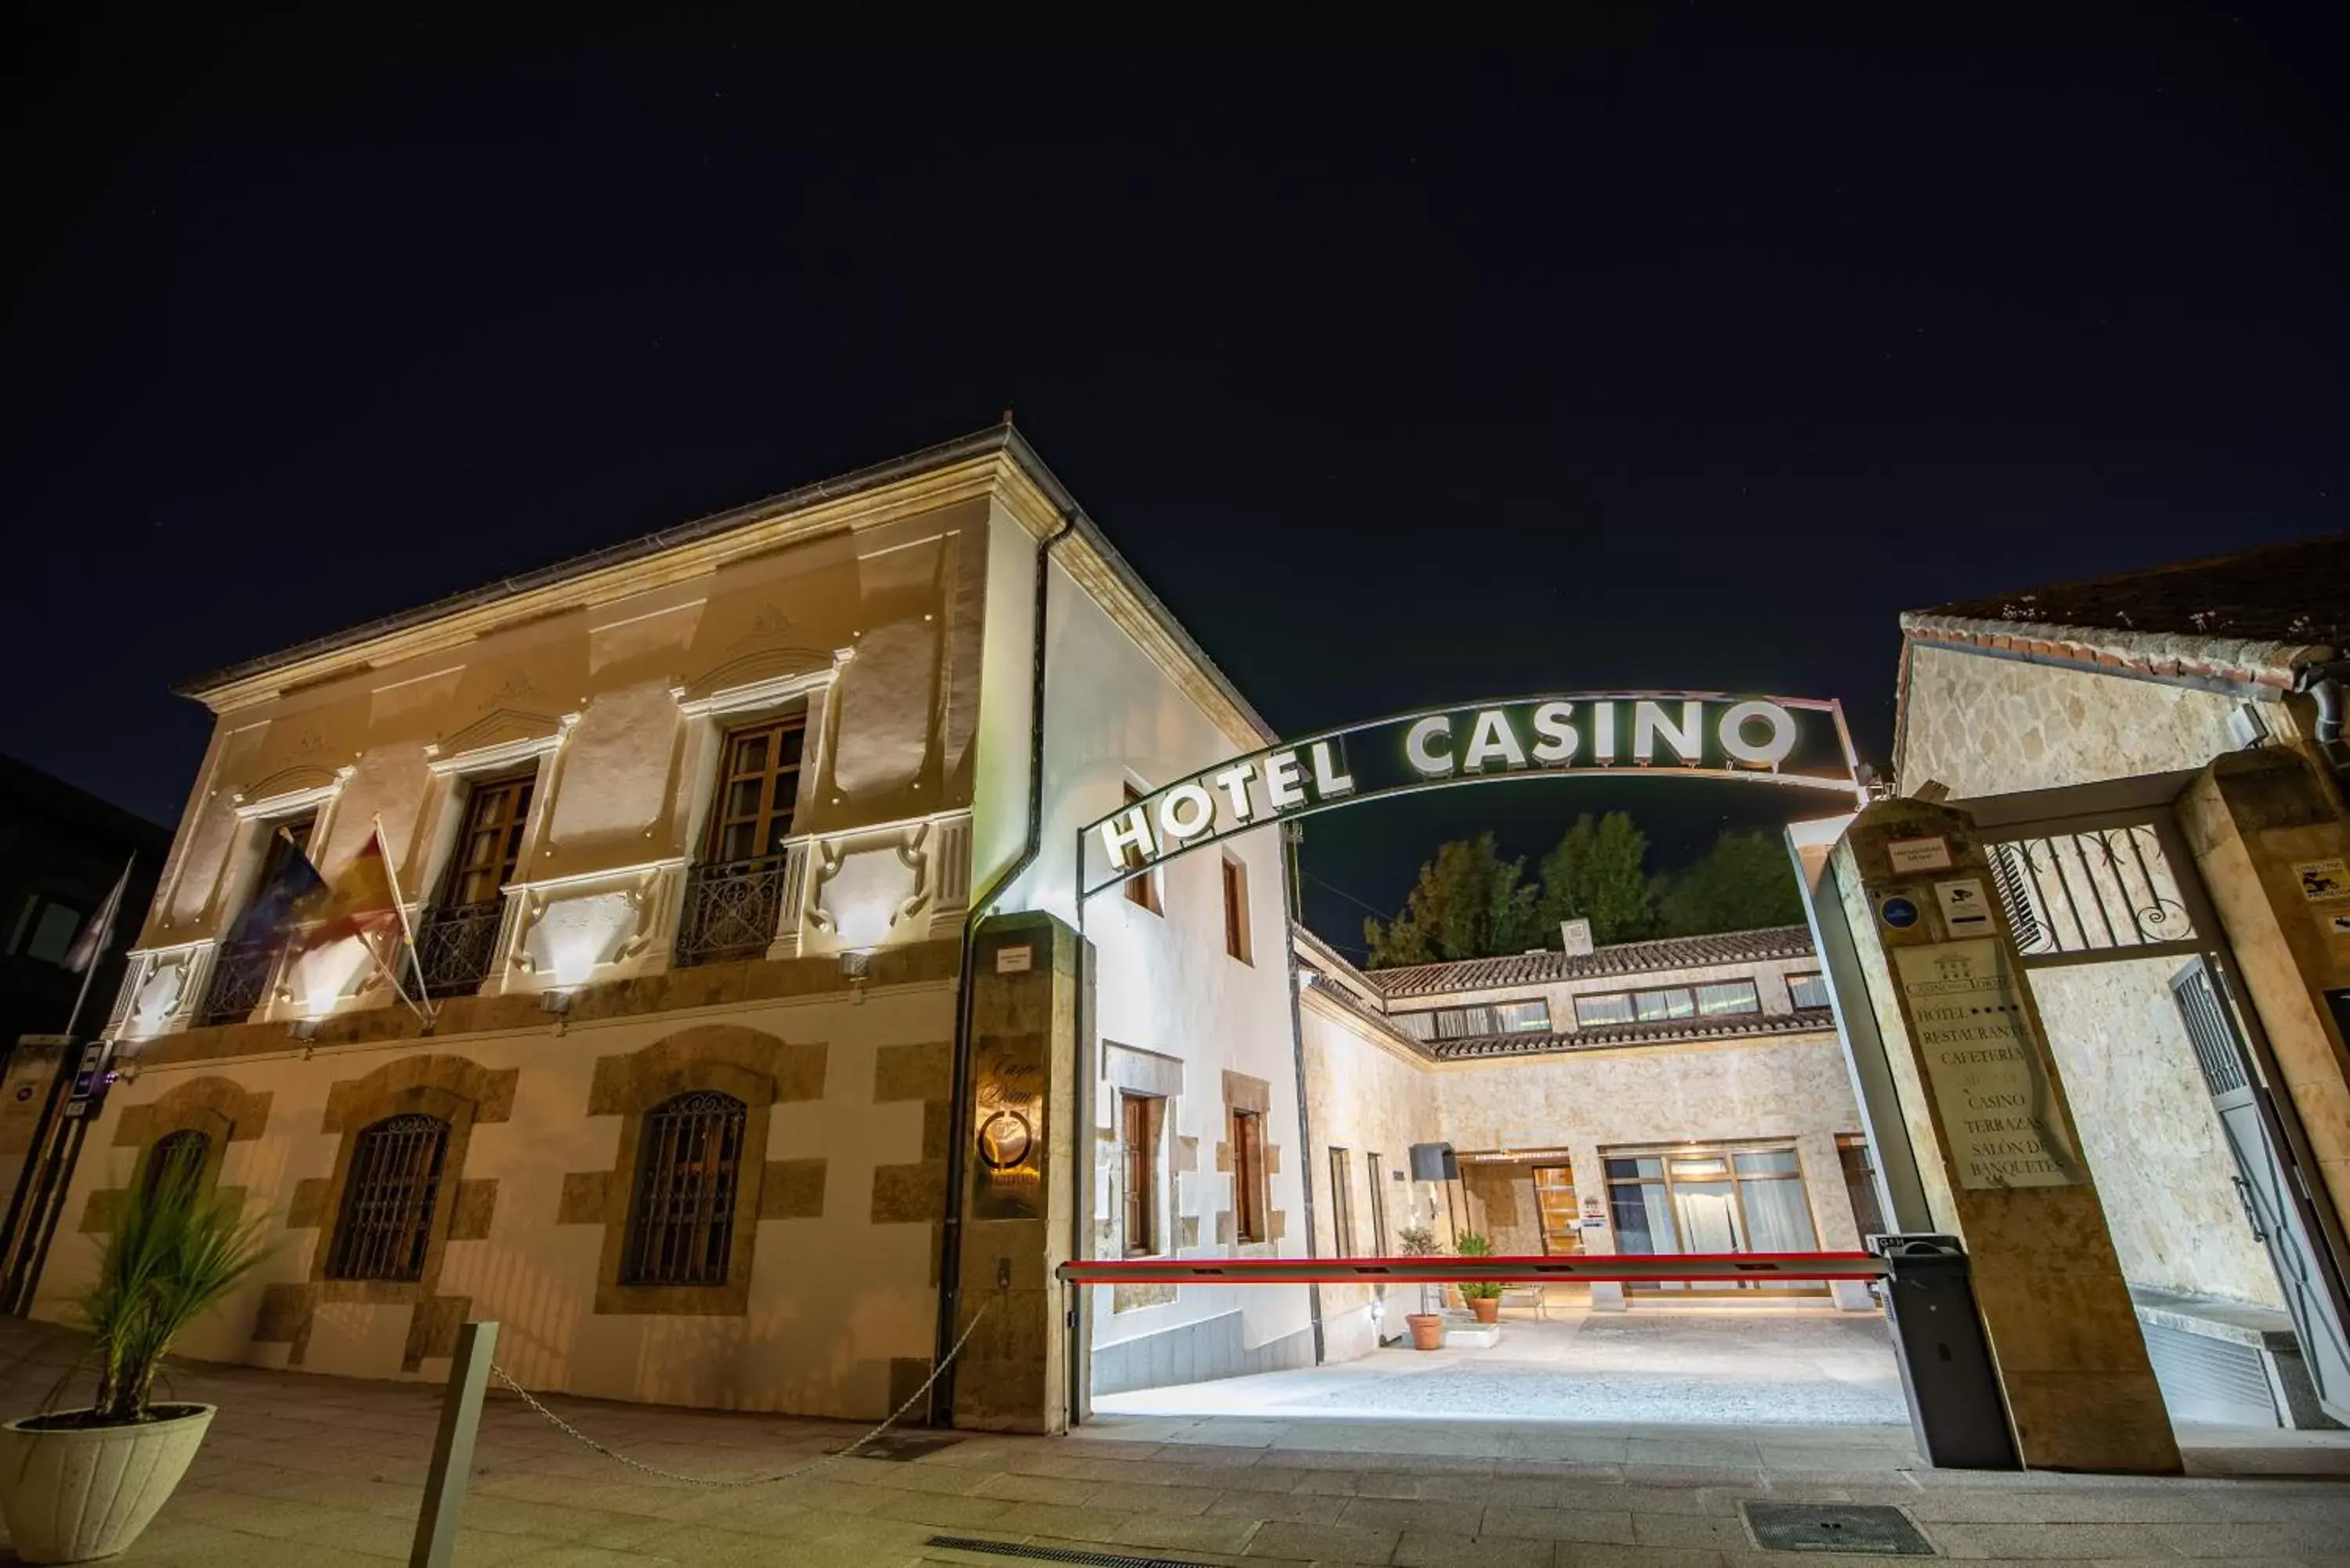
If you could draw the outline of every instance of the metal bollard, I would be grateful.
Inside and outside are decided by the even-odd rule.
[[[450,1568],[487,1382],[499,1329],[495,1322],[463,1324],[455,1348],[410,1560],[410,1568]]]

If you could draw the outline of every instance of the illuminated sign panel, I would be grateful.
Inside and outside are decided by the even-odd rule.
[[[1715,778],[1825,791],[1862,802],[1855,759],[1839,706],[1833,701],[1691,692],[1595,692],[1557,694],[1417,711],[1330,731],[1231,760],[1164,787],[1087,826],[1082,832],[1083,892],[1097,893],[1178,855],[1249,829],[1349,804],[1420,790],[1500,779],[1596,774]]]

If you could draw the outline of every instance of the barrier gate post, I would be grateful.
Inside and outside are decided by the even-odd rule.
[[[1968,1257],[1956,1237],[1945,1234],[1896,1234],[1867,1237],[1868,1250],[1887,1259],[1891,1270],[1887,1284],[1887,1314],[1919,1452],[1935,1468],[2015,1470],[2022,1468],[1988,1341],[1972,1292]]]

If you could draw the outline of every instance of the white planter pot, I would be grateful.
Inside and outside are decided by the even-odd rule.
[[[15,1553],[28,1564],[67,1563],[109,1556],[128,1550],[177,1488],[214,1417],[216,1407],[196,1406],[190,1414],[145,1424],[71,1429],[27,1430],[22,1419],[0,1425],[0,1508]]]

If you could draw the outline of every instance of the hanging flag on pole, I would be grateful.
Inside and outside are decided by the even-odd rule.
[[[316,867],[285,826],[277,828],[278,844],[273,846],[271,873],[225,937],[224,945],[231,948],[281,943],[327,885]]]
[[[306,946],[314,946],[351,937],[372,938],[400,925],[400,913],[380,829],[372,834],[359,853],[320,894],[314,894],[301,914],[316,924],[307,934]]]
[[[323,890],[307,900],[300,915],[310,923],[302,940],[305,950],[356,937],[383,971],[399,998],[428,1023],[434,1014],[428,1004],[420,1001],[423,991],[420,969],[418,995],[412,997],[400,981],[399,948],[408,948],[411,967],[416,963],[412,936],[385,845],[380,817],[359,855]]]
[[[109,947],[130,877],[134,856],[126,865],[98,912],[85,926],[64,957],[63,967],[71,972],[87,974],[98,965]]]

